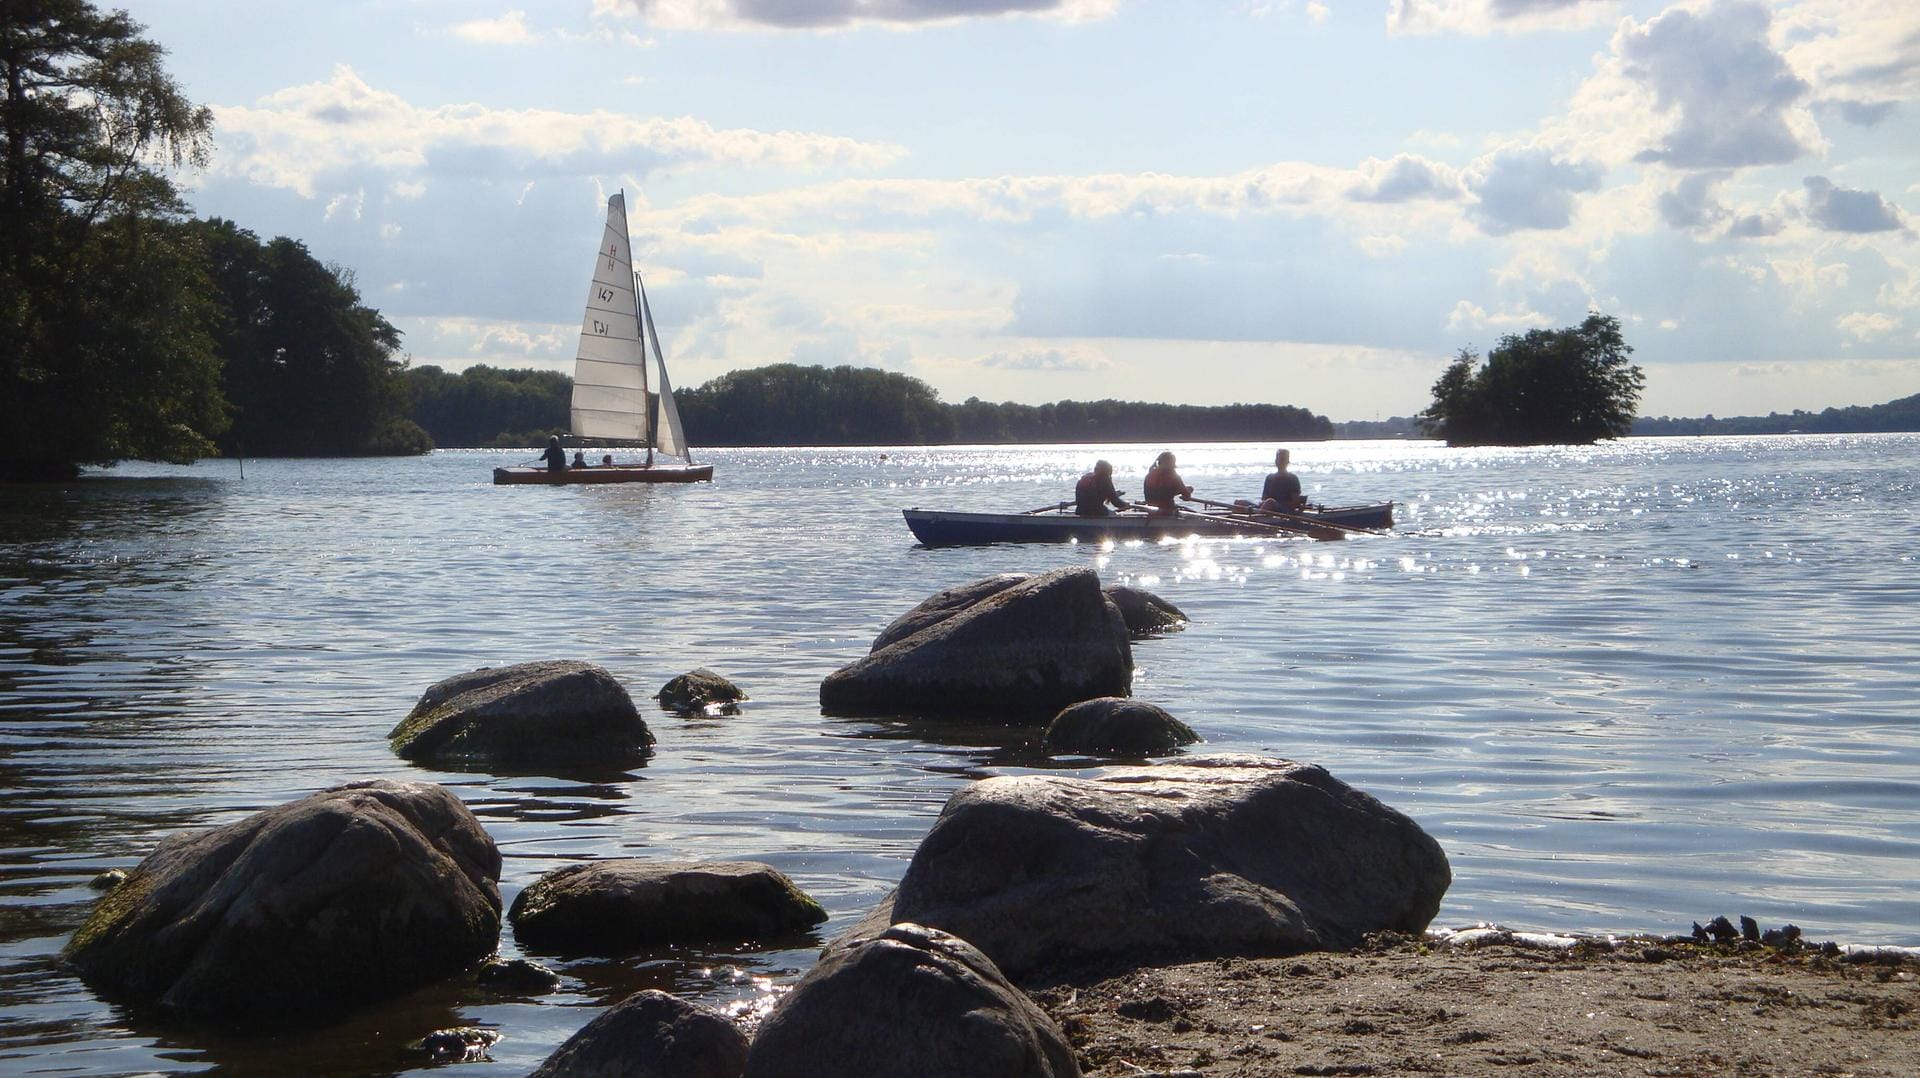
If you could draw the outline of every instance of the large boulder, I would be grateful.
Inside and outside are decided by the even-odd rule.
[[[287,1022],[311,1012],[324,1015],[407,990],[469,968],[492,954],[498,937],[501,900],[497,885],[501,861],[494,843],[459,799],[440,785],[383,781],[352,783],[252,815],[232,825],[169,836],[102,900],[65,949],[80,976],[104,995],[222,1019]]]
[[[443,680],[427,689],[410,714],[388,734],[393,750],[404,758],[454,767],[544,767],[617,768],[635,765],[649,756],[654,738],[623,687],[604,669],[589,663],[561,660],[482,669]]]
[[[711,670],[701,667],[670,679],[655,696],[663,709],[683,714],[730,714],[736,712],[738,702],[746,699],[745,694],[732,682]]]
[[[988,958],[961,938],[913,924],[900,924],[831,947],[765,1020],[750,1046],[746,1078],[816,1078],[820,1076],[914,1076],[918,1078],[1065,1078],[1080,1074],[1072,1049],[1058,1027],[1034,1002],[1012,986]]]
[[[1191,728],[1160,707],[1149,703],[1116,697],[1105,697],[1070,705],[1055,716],[1045,731],[1043,743],[1046,752],[1141,757],[1165,753],[1200,740]]]
[[[1103,591],[1121,613],[1131,637],[1137,639],[1184,628],[1190,620],[1178,607],[1152,592],[1126,585],[1108,585]]]
[[[958,790],[918,848],[896,892],[854,930],[855,935],[898,920],[927,924],[967,938],[1013,977],[1245,954],[1282,954],[1351,947],[1372,930],[1420,933],[1435,915],[1452,876],[1442,848],[1412,820],[1314,766],[1248,756],[1202,756],[1175,763],[1113,769],[1093,779],[1053,776],[996,777]]]
[[[655,862],[622,858],[569,866],[545,874],[517,896],[509,913],[516,939],[525,947],[549,953],[615,955],[663,944],[772,938],[801,930],[826,920],[825,910],[777,869],[755,862]]]
[[[1011,722],[1043,722],[1066,704],[1102,696],[1125,696],[1131,691],[1132,657],[1123,618],[1102,593],[1096,574],[1080,566],[1002,585],[999,577],[967,586],[986,592],[969,603],[927,612],[927,619],[914,632],[890,640],[882,634],[883,646],[824,680],[820,695],[823,710],[840,715],[909,715]],[[943,602],[939,594],[928,603]]]
[[[741,1078],[749,1045],[744,1034],[724,1015],[654,989],[636,992],[589,1023],[552,1053],[528,1078]]]
[[[939,591],[893,621],[876,636],[869,651],[878,651],[892,643],[913,635],[974,605],[986,598],[1034,578],[1035,574],[1027,572],[1006,572],[983,578]]]

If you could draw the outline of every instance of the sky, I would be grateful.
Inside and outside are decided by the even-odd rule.
[[[1413,414],[1458,349],[1487,350],[1508,334],[1575,324],[1592,309],[1618,318],[1647,378],[1642,415],[1727,416],[1880,402],[1920,392],[1920,4],[1910,0],[1183,0],[329,0],[136,0],[124,6],[169,53],[168,70],[216,119],[212,165],[183,179],[194,211],[294,239],[352,272],[364,299],[399,327],[414,365],[570,368],[607,195],[626,192],[633,240],[676,387],[771,363],[872,366],[922,378],[950,402],[1091,399],[1294,404],[1341,421]]]

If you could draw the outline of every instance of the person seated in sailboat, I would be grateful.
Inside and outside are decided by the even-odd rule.
[[[567,468],[567,460],[565,452],[560,444],[558,436],[551,436],[547,448],[541,458],[547,465],[550,472],[564,472]]]
[[[1115,488],[1112,481],[1113,467],[1107,460],[1098,460],[1092,470],[1080,477],[1075,487],[1075,513],[1084,517],[1097,517],[1111,515],[1108,504],[1121,511],[1131,508]]]
[[[1303,494],[1300,478],[1289,471],[1290,451],[1286,449],[1278,449],[1275,455],[1276,471],[1268,476],[1263,487],[1259,504],[1260,509],[1267,512],[1292,514],[1300,512],[1307,508],[1307,500]]]
[[[604,454],[600,462],[600,466],[605,467],[612,467],[614,462],[612,454]]]
[[[576,450],[569,464],[569,468],[581,468],[588,467],[581,450]]]
[[[1160,454],[1146,475],[1143,487],[1144,500],[1151,506],[1149,514],[1155,516],[1174,516],[1178,511],[1174,503],[1175,496],[1187,500],[1192,500],[1193,488],[1185,483],[1175,469],[1176,461],[1174,454],[1169,451]]]

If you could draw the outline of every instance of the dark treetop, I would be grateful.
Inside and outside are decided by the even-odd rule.
[[[1433,403],[1417,417],[1423,430],[1453,445],[1587,444],[1628,434],[1645,378],[1641,370],[1627,361],[1632,349],[1624,343],[1617,319],[1595,313],[1578,326],[1504,336],[1482,364],[1474,353],[1464,348],[1433,386]]]

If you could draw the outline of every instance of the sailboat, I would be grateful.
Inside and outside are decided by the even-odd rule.
[[[646,447],[645,461],[592,464],[556,469],[538,465],[494,468],[494,484],[686,483],[712,480],[712,465],[693,465],[679,414],[674,402],[657,333],[639,274],[633,268],[623,191],[608,199],[605,231],[596,256],[577,349],[568,446]],[[656,423],[649,407],[647,363],[649,347],[659,372]],[[656,453],[674,459],[671,463],[655,461]]]

